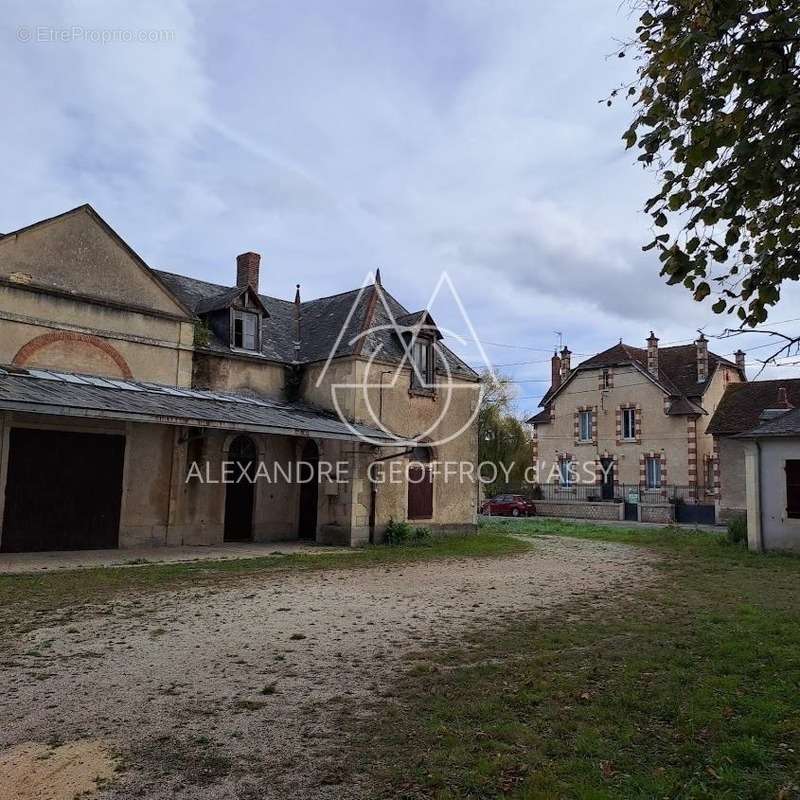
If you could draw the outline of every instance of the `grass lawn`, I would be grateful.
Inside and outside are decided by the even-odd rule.
[[[129,597],[138,592],[169,590],[201,585],[229,586],[246,577],[267,577],[286,571],[315,570],[364,567],[433,559],[503,556],[530,549],[530,544],[510,537],[502,531],[485,531],[478,535],[459,535],[431,538],[422,543],[397,546],[373,546],[345,551],[327,552],[323,549],[306,553],[255,558],[96,568],[20,575],[0,575],[0,636],[4,621],[17,621],[20,615],[58,613],[78,605],[104,602],[117,597]]]
[[[547,617],[517,617],[476,637],[478,651],[431,652],[429,667],[395,679],[397,698],[361,736],[361,767],[377,774],[388,798],[582,798],[586,800],[629,798],[740,798],[790,800],[800,797],[800,560],[781,555],[754,555],[716,535],[662,530],[631,531],[609,527],[530,520],[485,525],[483,535],[510,531],[532,537],[555,534],[630,544],[657,553],[657,584],[621,593],[608,605],[588,597]]]

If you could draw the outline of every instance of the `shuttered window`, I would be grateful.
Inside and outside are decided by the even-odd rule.
[[[787,505],[787,516],[791,518],[800,518],[800,460],[795,459],[785,461]]]

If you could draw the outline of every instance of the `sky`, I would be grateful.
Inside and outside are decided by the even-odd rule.
[[[481,344],[472,343],[457,303],[441,293],[431,311],[453,348],[478,369],[484,358],[516,382],[518,414],[534,413],[549,381],[549,358],[558,343],[569,345],[575,362],[622,340],[642,348],[651,329],[665,344],[690,342],[701,328],[711,337],[727,324],[681,288],[663,284],[656,255],[641,250],[651,233],[641,206],[655,190],[654,177],[640,168],[620,140],[632,114],[629,106],[600,103],[617,84],[631,80],[633,64],[614,55],[617,42],[630,36],[636,23],[620,0],[491,0],[284,0],[280,2],[6,2],[1,26],[0,69],[4,85],[0,209],[0,231],[10,231],[88,201],[151,266],[230,285],[235,282],[235,255],[251,249],[262,254],[261,292],[291,300],[298,282],[304,300],[358,287],[379,266],[384,286],[412,311],[426,306],[443,273],[448,274]],[[710,344],[720,355],[746,349],[752,376],[768,338],[755,333]],[[771,316],[777,323],[797,317],[800,295],[793,286]],[[797,366],[768,369],[761,377],[800,375]],[[798,330],[790,321],[777,330]]]

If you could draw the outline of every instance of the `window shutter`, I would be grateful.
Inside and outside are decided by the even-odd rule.
[[[796,459],[790,459],[785,462],[787,498],[787,516],[793,518],[800,518],[800,460]]]

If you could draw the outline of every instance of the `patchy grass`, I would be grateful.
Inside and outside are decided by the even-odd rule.
[[[0,613],[12,621],[20,612],[63,613],[68,616],[69,608],[89,603],[99,603],[123,595],[128,599],[136,593],[188,587],[229,585],[245,577],[265,577],[289,571],[354,568],[437,559],[504,556],[526,551],[532,544],[512,538],[502,531],[486,531],[478,534],[435,537],[423,543],[398,546],[373,546],[345,551],[315,552],[220,561],[201,561],[167,564],[109,567],[19,575],[0,575]]]
[[[587,597],[547,617],[514,618],[491,630],[476,631],[471,648],[429,653],[430,669],[413,671],[396,679],[396,701],[377,715],[364,735],[359,765],[375,773],[387,798],[483,798],[615,800],[619,798],[717,798],[797,800],[800,787],[800,559],[776,555],[757,556],[725,543],[718,535],[674,530],[630,530],[592,525],[525,520],[513,523],[488,523],[484,532],[508,531],[525,536],[560,535],[645,546],[664,557],[657,559],[658,585],[620,594],[609,604]]]

